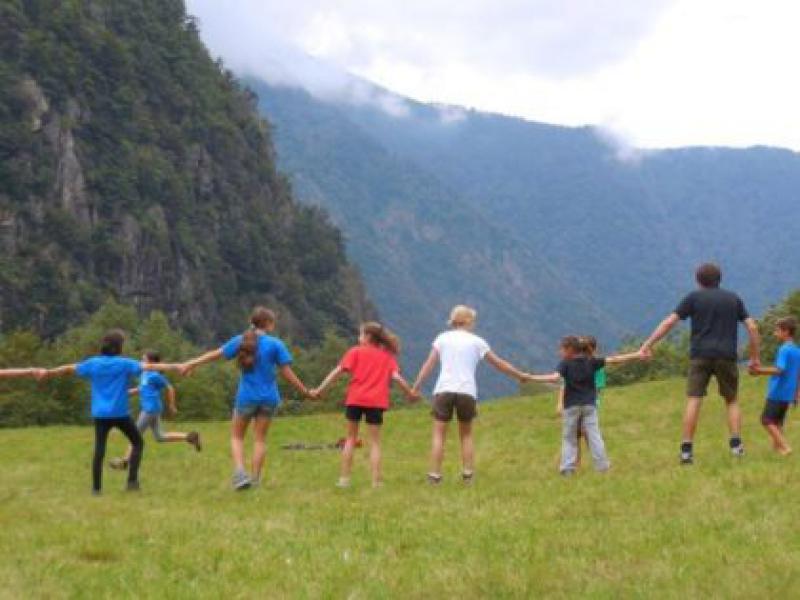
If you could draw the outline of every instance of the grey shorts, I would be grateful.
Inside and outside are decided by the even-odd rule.
[[[243,405],[235,406],[233,412],[234,416],[242,419],[249,420],[256,417],[263,416],[271,420],[276,414],[278,409],[278,405],[256,404],[245,404]]]
[[[144,434],[148,429],[152,429],[153,435],[157,442],[162,442],[166,440],[161,430],[160,414],[156,413],[140,412],[136,423],[137,427],[141,434]]]
[[[451,421],[455,411],[458,422],[470,423],[477,416],[476,399],[470,395],[446,392],[434,395],[432,410],[432,415],[437,421],[447,422]]]

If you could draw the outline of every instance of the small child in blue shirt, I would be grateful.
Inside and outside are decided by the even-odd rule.
[[[128,491],[139,491],[138,473],[144,445],[142,437],[130,415],[128,388],[131,378],[140,376],[144,372],[150,370],[178,370],[179,365],[144,363],[121,356],[125,338],[124,332],[117,330],[111,330],[102,337],[100,355],[90,357],[77,364],[66,365],[46,371],[42,374],[42,378],[74,374],[89,381],[91,385],[91,413],[95,427],[95,444],[92,468],[92,493],[99,496],[102,486],[102,466],[105,455],[108,435],[113,428],[119,429],[128,439],[132,447],[127,487]]]
[[[794,340],[797,328],[797,320],[792,317],[778,319],[773,335],[782,343],[777,352],[774,367],[750,367],[750,375],[769,375],[770,377],[764,409],[761,417],[761,421],[772,441],[774,450],[784,456],[791,453],[791,449],[783,434],[783,428],[787,411],[791,404],[797,405],[800,375],[800,350]]]
[[[184,441],[193,446],[199,452],[202,448],[200,436],[197,431],[184,432],[163,432],[161,428],[161,416],[164,410],[162,399],[162,393],[166,394],[168,413],[173,416],[177,413],[175,389],[164,375],[155,371],[146,371],[141,374],[138,387],[129,389],[129,395],[139,395],[140,410],[136,423],[139,431],[143,436],[148,429],[152,430],[154,439],[159,443]],[[128,467],[133,449],[132,445],[128,450],[126,457],[113,459],[110,463],[111,468],[124,470]],[[146,363],[161,363],[161,357],[159,352],[152,350],[147,350],[141,359]]]

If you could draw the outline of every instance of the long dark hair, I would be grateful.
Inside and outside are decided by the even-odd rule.
[[[363,334],[367,336],[371,343],[382,347],[393,354],[398,354],[400,350],[400,339],[388,329],[379,323],[375,322],[365,322],[361,327]]]
[[[264,330],[276,323],[276,316],[273,311],[262,306],[257,306],[252,310],[250,320],[251,326],[243,333],[241,343],[237,355],[237,361],[239,368],[243,371],[251,371],[255,364],[258,344],[258,335],[257,330]]]

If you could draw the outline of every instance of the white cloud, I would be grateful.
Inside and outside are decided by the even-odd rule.
[[[800,79],[795,75],[800,38],[795,32],[800,19],[800,3],[789,0],[640,0],[631,3],[612,0],[463,0],[457,4],[447,0],[292,0],[188,0],[189,11],[199,16],[204,38],[214,52],[222,55],[232,67],[281,83],[302,85],[321,96],[376,103],[401,116],[406,109],[400,98],[354,83],[348,71],[415,99],[478,108],[549,122],[576,125],[591,123],[624,132],[633,144],[654,147],[692,144],[747,145],[759,143],[800,148]],[[336,69],[309,59],[307,55],[321,58]]]

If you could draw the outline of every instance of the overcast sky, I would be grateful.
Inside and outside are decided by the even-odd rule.
[[[607,127],[640,147],[668,147],[684,145],[774,145],[800,149],[800,0],[446,0],[187,0],[188,11],[198,17],[204,39],[215,55],[221,55],[234,70],[251,72],[276,82],[301,84],[318,95],[357,94],[342,73],[350,72],[414,99],[467,106],[546,122],[572,125],[595,124]],[[391,97],[375,97],[385,108],[402,119],[403,106]]]

